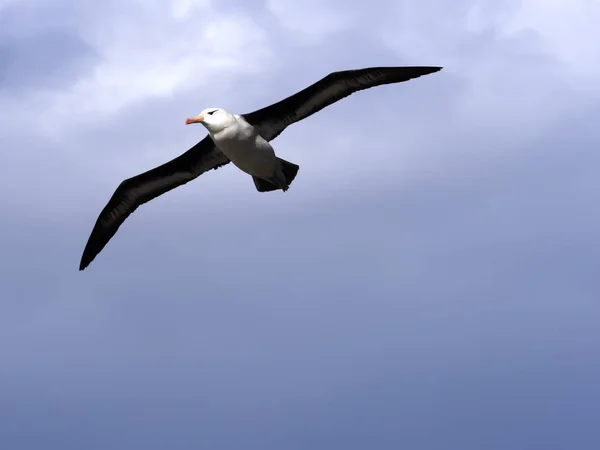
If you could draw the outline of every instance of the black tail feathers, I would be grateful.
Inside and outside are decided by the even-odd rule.
[[[286,181],[286,187],[281,187],[274,183],[263,179],[252,176],[256,189],[260,192],[268,192],[281,189],[281,190],[286,191],[289,187],[296,176],[299,170],[299,166],[293,163],[287,161],[280,158],[277,158],[281,163],[283,167],[283,171]]]

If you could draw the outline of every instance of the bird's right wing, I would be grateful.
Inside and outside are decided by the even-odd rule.
[[[211,138],[207,135],[203,140],[178,157],[162,165],[124,181],[120,184],[107,204],[101,212],[94,226],[82,255],[79,270],[85,269],[102,250],[129,215],[135,211],[138,207],[162,194],[167,192],[192,180],[208,170],[217,168],[227,164],[231,161],[215,146]]]
[[[288,126],[303,119],[344,98],[359,91],[386,84],[403,82],[439,71],[443,67],[421,66],[401,66],[397,67],[375,67],[353,70],[333,72],[306,88],[278,102],[258,110],[243,115],[246,121],[253,125],[261,136],[268,141],[274,139]]]

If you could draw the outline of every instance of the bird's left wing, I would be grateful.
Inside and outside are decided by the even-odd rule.
[[[192,180],[208,170],[217,168],[227,164],[231,161],[215,146],[211,138],[207,135],[203,140],[178,157],[164,164],[139,175],[125,180],[120,184],[107,204],[101,212],[95,224],[82,255],[79,270],[85,269],[103,249],[129,215],[135,211],[141,205],[167,192]]]
[[[353,93],[373,87],[386,84],[402,82],[439,71],[443,67],[417,66],[375,67],[353,70],[334,72],[306,88],[274,104],[247,114],[243,114],[244,119],[254,126],[262,137],[268,141],[278,136],[286,127],[311,115]]]

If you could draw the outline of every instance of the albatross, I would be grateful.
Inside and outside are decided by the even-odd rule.
[[[191,181],[207,171],[221,167],[231,162],[242,171],[250,175],[258,192],[287,191],[298,172],[300,166],[277,157],[270,143],[287,127],[308,117],[330,105],[356,92],[380,85],[402,82],[439,71],[443,67],[423,66],[405,66],[401,67],[374,67],[333,72],[306,88],[276,103],[246,114],[233,114],[221,108],[206,108],[200,114],[186,119],[185,124],[201,124],[208,132],[207,136],[183,154],[157,167],[121,182],[98,217],[82,254],[79,270],[84,270],[103,249],[126,219],[141,205],[173,189]]]

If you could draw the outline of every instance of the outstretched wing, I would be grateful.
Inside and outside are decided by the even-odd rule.
[[[127,217],[143,204],[167,192],[192,180],[208,170],[217,168],[227,164],[231,161],[215,146],[211,138],[207,135],[203,140],[178,157],[162,165],[124,181],[120,184],[107,204],[101,212],[95,224],[82,255],[79,270],[85,269],[101,251],[117,231]]]
[[[381,85],[402,82],[439,71],[443,67],[413,66],[404,67],[379,67],[333,72],[314,84],[285,99],[259,110],[243,115],[246,120],[255,127],[260,135],[265,139],[269,141],[278,136],[286,127],[311,115],[347,96],[358,91]]]

